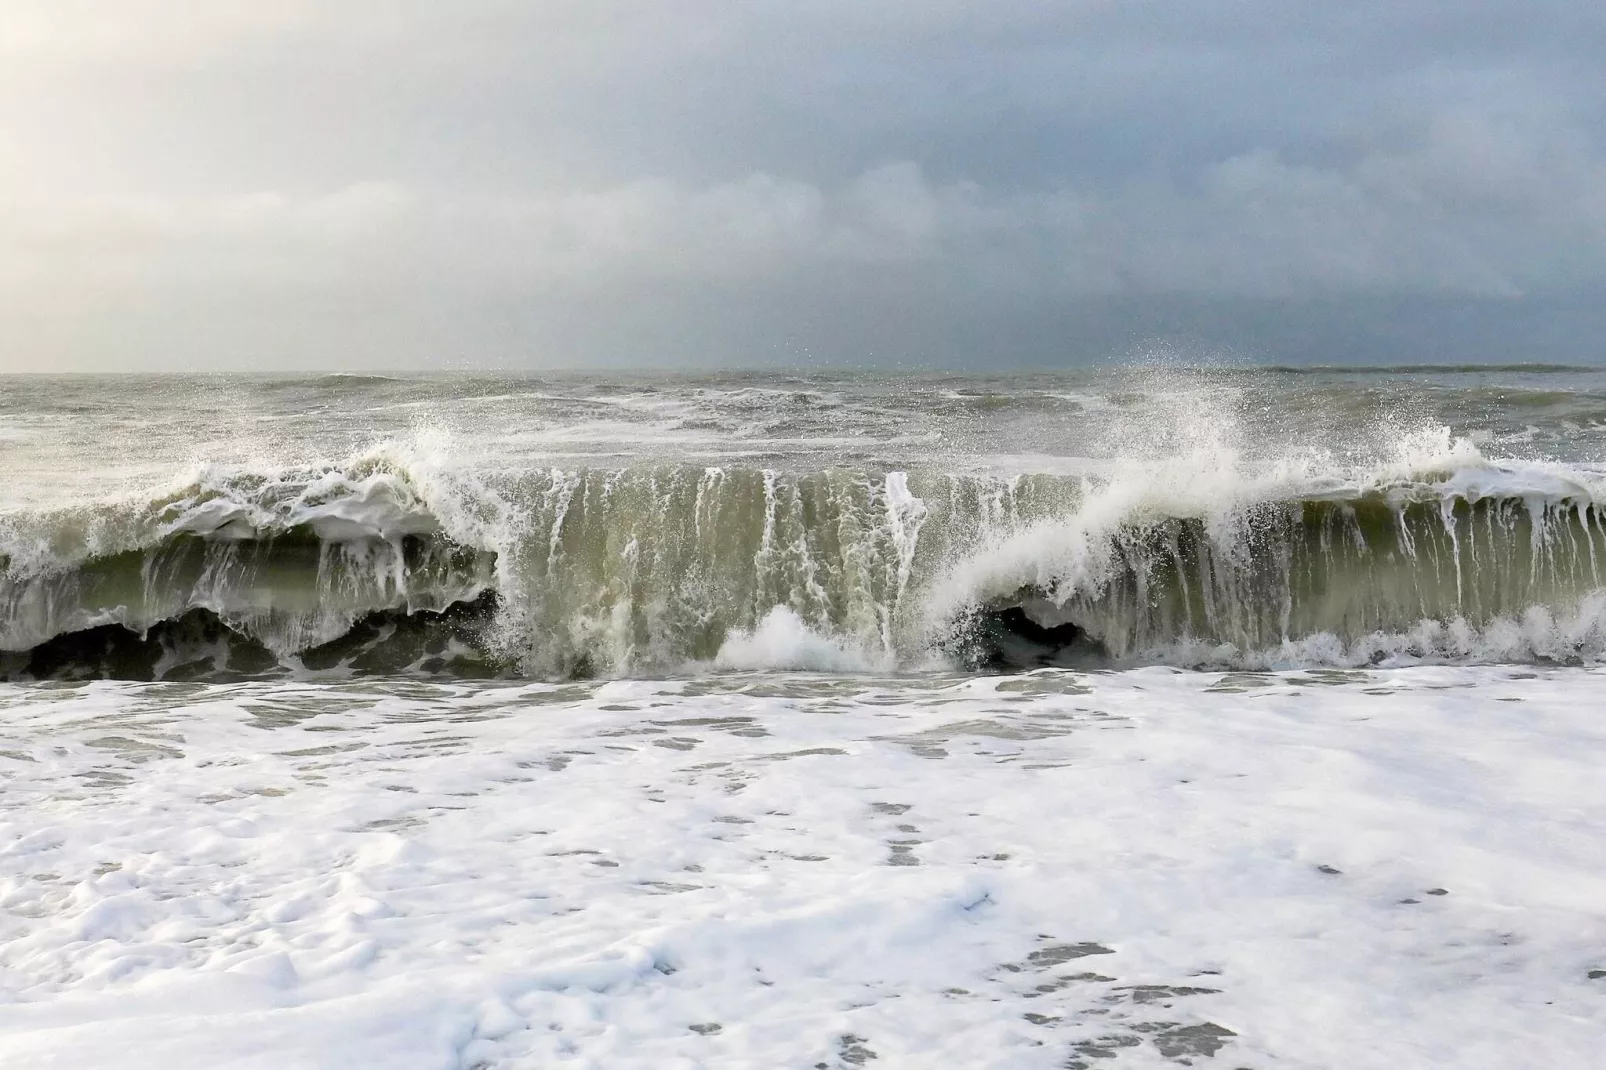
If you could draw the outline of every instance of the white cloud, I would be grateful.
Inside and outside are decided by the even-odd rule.
[[[877,166],[834,188],[762,173],[703,187],[657,178],[607,187],[476,196],[428,192],[395,182],[368,182],[309,197],[270,192],[216,198],[48,200],[16,205],[0,219],[0,260],[13,284],[63,288],[133,272],[146,284],[168,277],[220,285],[251,276],[320,285],[360,267],[364,286],[486,284],[572,290],[647,281],[741,287],[758,277],[849,270],[909,275],[936,289],[999,272],[1061,296],[1143,292],[1270,297],[1387,291],[1510,296],[1550,280],[1559,262],[1606,279],[1606,166],[1570,145],[1530,144],[1461,120],[1430,126],[1417,144],[1376,150],[1336,168],[1289,162],[1272,150],[1256,150],[1209,163],[1191,184],[1136,183],[1115,192],[1064,187],[1026,194],[992,191],[972,181],[936,181],[910,161]]]

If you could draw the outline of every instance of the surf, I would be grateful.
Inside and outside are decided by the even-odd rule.
[[[845,468],[806,470],[676,461],[579,468],[498,466],[385,443],[332,466],[202,468],[152,492],[52,509],[12,509],[0,521],[0,667],[11,678],[402,672],[559,678],[675,673],[711,666],[919,671],[934,664],[1002,672],[1044,665],[1250,667],[1449,661],[1594,661],[1606,656],[1606,504],[1601,473],[1584,466],[1486,456],[1479,444],[1437,427],[1397,434],[1369,459],[1243,450],[1225,434],[1200,432],[1163,451],[1136,449],[1079,472]]]

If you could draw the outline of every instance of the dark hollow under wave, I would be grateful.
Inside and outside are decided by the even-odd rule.
[[[28,650],[0,654],[0,677],[12,681],[115,679],[140,681],[201,679],[217,681],[318,672],[357,676],[410,674],[478,678],[512,674],[514,667],[490,652],[484,636],[496,614],[499,598],[490,590],[469,601],[454,604],[440,611],[381,610],[361,616],[344,634],[291,655],[276,654],[260,640],[230,627],[217,614],[205,609],[190,609],[173,619],[159,621],[142,632],[117,624],[101,625],[53,637]]]

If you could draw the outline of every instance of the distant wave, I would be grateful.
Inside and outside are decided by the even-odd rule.
[[[1554,363],[1539,363],[1507,362],[1503,363],[1462,363],[1379,365],[1350,364],[1346,365],[1274,365],[1254,366],[1255,370],[1292,375],[1313,374],[1370,376],[1391,374],[1410,375],[1446,375],[1484,373],[1583,374],[1594,373],[1606,373],[1606,367],[1598,365],[1578,365]]]
[[[1117,462],[1095,476],[832,469],[799,472],[684,463],[508,472],[382,446],[335,466],[268,470],[203,468],[148,496],[0,516],[0,671],[13,678],[388,671],[569,676],[675,672],[689,666],[889,669],[947,663],[989,669],[1158,662],[1190,666],[1349,665],[1418,660],[1599,660],[1606,652],[1606,478],[1576,465],[1485,457],[1474,444],[1432,429],[1383,443],[1371,464],[1336,464],[1315,453],[1252,462],[1209,441],[1175,457]]]
[[[379,387],[416,381],[416,377],[386,375],[370,373],[318,373],[309,375],[278,378],[264,385],[267,389],[280,390],[321,389],[358,389],[366,387]]]

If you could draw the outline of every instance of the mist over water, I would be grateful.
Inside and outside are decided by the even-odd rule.
[[[1222,369],[1150,368],[996,376],[416,377],[196,378],[10,378],[0,394],[0,667],[13,678],[407,672],[554,678],[678,674],[703,666],[855,670],[1164,664],[1249,667],[1453,661],[1595,661],[1605,650],[1606,372],[1568,368]]]

